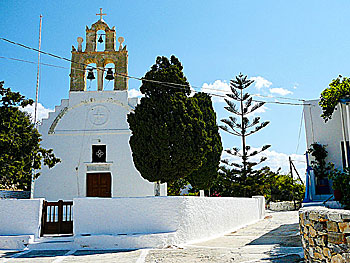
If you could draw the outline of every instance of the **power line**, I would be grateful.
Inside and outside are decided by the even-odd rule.
[[[17,61],[27,63],[33,64],[37,64],[37,62],[30,61],[16,58],[10,57],[8,57],[0,56],[1,59],[5,59]],[[40,63],[40,65],[43,65],[52,67],[65,69],[69,69],[70,68],[66,67],[50,64],[44,63]]]
[[[70,59],[37,49],[20,43],[9,40],[5,38],[0,37],[0,40],[2,40],[15,45],[44,54],[55,58],[64,60],[73,63],[91,68],[96,70],[98,69],[102,71],[106,71],[106,69],[92,66],[84,63],[76,62]],[[132,76],[116,72],[115,74],[120,76],[126,78],[155,83],[160,84],[164,86],[175,88],[182,89],[189,87],[200,89],[203,87],[199,87],[182,84],[168,82],[153,80],[142,78]],[[310,105],[312,104],[298,103],[294,103],[274,101],[266,101],[254,100],[252,101],[272,104],[289,105],[297,105],[295,106],[304,105]],[[213,96],[219,97],[226,98],[226,96],[213,93],[203,92]],[[29,61],[12,58],[7,58],[10,59],[15,60],[23,62],[32,63]],[[45,64],[48,66],[58,67],[67,69],[66,67],[62,67],[50,64]],[[253,96],[258,96],[263,97],[265,95],[255,94],[250,94]],[[222,90],[214,89],[210,89],[215,91],[224,92]],[[278,97],[285,99],[291,99],[293,98],[288,98]],[[292,99],[297,100],[303,101],[305,100],[299,99]],[[194,90],[197,94],[199,91]],[[0,58],[6,58],[5,56]],[[179,87],[173,87],[177,85]],[[79,70],[78,68],[74,70]],[[208,89],[207,87],[203,89]],[[270,98],[273,96],[268,96]]]
[[[298,136],[298,140],[296,150],[296,154],[297,154],[299,147],[301,134],[303,119],[304,115],[304,111],[302,110],[300,123]]]

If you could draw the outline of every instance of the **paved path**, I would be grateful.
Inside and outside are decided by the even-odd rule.
[[[290,263],[297,262],[301,262],[302,251],[298,225],[298,213],[294,211],[290,212],[267,213],[266,218],[253,225],[248,226],[237,231],[218,238],[203,242],[186,245],[184,248],[174,248],[126,251],[85,251],[81,250],[75,251],[64,250],[54,251],[24,251],[20,252],[0,251],[0,263],[10,262],[19,263],[28,262],[49,263],[88,262],[148,263],[190,263],[194,262],[209,263],[213,262],[224,263],[229,262],[234,263],[239,262],[243,263],[264,262],[286,262]]]

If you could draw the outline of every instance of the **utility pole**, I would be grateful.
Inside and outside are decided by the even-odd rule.
[[[294,186],[293,171],[293,166],[292,161],[290,156],[289,155],[289,159],[290,171],[291,177],[292,187]],[[294,204],[294,207],[296,211],[296,204],[293,190],[292,188],[292,196]]]
[[[36,90],[36,95],[34,113],[34,127],[37,128],[37,113],[38,101],[39,89],[40,71],[40,56],[41,42],[41,38],[42,20],[42,15],[40,15],[39,34],[39,38],[38,57],[37,73]],[[34,176],[35,172],[34,169],[32,173],[31,184],[31,195],[30,193],[31,200],[34,196]],[[34,159],[33,162],[34,164]]]

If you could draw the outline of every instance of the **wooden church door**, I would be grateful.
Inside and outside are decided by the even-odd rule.
[[[88,173],[87,176],[87,197],[111,197],[111,174],[109,173]]]

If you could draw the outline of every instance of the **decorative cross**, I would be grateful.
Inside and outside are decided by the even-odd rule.
[[[100,148],[96,153],[96,155],[100,158],[104,155],[103,150],[102,152]]]
[[[96,122],[97,122],[105,117],[105,114],[102,112],[101,111],[98,107],[96,111],[93,115]]]
[[[102,12],[102,8],[98,8],[100,9],[100,13],[95,15],[99,15],[100,17],[101,22],[103,19],[103,15],[107,15],[108,14],[103,14]]]

